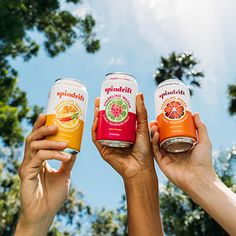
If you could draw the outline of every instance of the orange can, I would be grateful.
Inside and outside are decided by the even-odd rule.
[[[55,125],[58,127],[58,131],[55,135],[47,136],[46,139],[56,141],[67,142],[68,146],[64,151],[65,152],[73,154],[77,154],[80,150],[86,114],[88,101],[88,94],[86,88],[83,83],[77,80],[66,78],[63,78],[56,80],[50,91],[49,96],[47,109],[46,116],[46,126]]]
[[[193,148],[197,141],[196,130],[194,123],[193,117],[190,104],[191,103],[189,90],[183,82],[177,79],[170,79],[166,80],[158,85],[155,95],[155,106],[156,110],[158,127],[160,136],[159,139],[160,147],[166,151],[173,153],[177,153],[187,151]]]

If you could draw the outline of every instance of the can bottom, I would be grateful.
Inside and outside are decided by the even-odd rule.
[[[63,152],[68,153],[74,155],[75,155],[79,152],[76,150],[71,148],[67,148],[62,151]]]
[[[112,140],[98,140],[98,142],[105,146],[114,147],[116,147],[125,148],[130,146],[134,143],[122,141]]]
[[[170,138],[163,141],[160,145],[161,148],[168,152],[173,153],[179,153],[184,152],[190,150],[195,146],[196,142],[194,139],[186,137],[173,137],[175,138]]]

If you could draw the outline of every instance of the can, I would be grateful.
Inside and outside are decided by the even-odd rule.
[[[157,117],[157,121],[159,133],[160,134],[159,139],[160,147],[168,152],[175,153],[184,152],[189,150],[193,148],[197,141],[196,130],[191,109],[191,105],[190,94],[189,90],[185,84],[181,81],[177,79],[168,79],[158,85],[157,89],[155,93],[155,105]]]
[[[138,85],[134,77],[126,73],[117,72],[115,73],[110,73],[106,75],[101,87],[100,105],[99,109],[97,134],[96,139],[103,145],[114,147],[128,147],[134,143],[136,138],[136,125],[137,121],[136,114],[136,96],[138,93]]]
[[[49,93],[48,103],[46,115],[46,126],[55,125],[58,127],[58,132],[54,135],[47,136],[46,139],[56,141],[67,142],[67,148],[63,151],[72,154],[77,154],[80,150],[87,108],[88,102],[88,94],[85,85],[80,81],[74,79],[68,78],[61,78],[56,80]]]

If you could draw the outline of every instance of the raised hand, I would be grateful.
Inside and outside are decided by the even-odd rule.
[[[143,95],[139,94],[136,99],[137,123],[136,141],[133,146],[126,148],[114,148],[103,146],[98,142],[96,140],[96,130],[98,122],[99,99],[95,99],[95,110],[94,121],[92,127],[92,139],[104,160],[108,162],[123,178],[124,181],[127,199],[128,215],[128,228],[130,236],[158,236],[163,234],[160,216],[158,188],[158,182],[154,167],[153,155],[150,140],[146,109],[144,103]]]
[[[139,94],[136,99],[137,115],[137,128],[136,141],[134,145],[128,148],[114,148],[101,145],[96,139],[96,130],[98,122],[98,117],[99,105],[100,101],[98,97],[95,101],[95,105],[94,120],[92,127],[92,138],[97,148],[104,160],[108,162],[124,179],[124,180],[128,180],[134,177],[139,173],[143,171],[154,171],[154,165],[152,155],[153,155],[149,135],[148,121],[147,112],[144,103],[142,94]]]
[[[34,126],[34,127],[30,135],[26,138],[24,158],[19,170],[19,174],[21,179],[21,206],[22,210],[20,219],[16,230],[15,235],[46,235],[56,213],[62,206],[68,195],[70,182],[70,173],[75,160],[75,156],[61,152],[67,145],[66,143],[46,140],[44,138],[49,135],[55,134],[57,131],[57,126],[45,126],[45,115],[40,115]],[[60,169],[56,170],[50,167],[46,160],[52,160],[52,159],[61,161],[62,163]]]
[[[212,173],[212,175],[216,175],[212,165],[212,147],[205,124],[201,121],[198,112],[194,116],[194,120],[198,135],[198,142],[196,146],[192,150],[178,154],[174,154],[166,152],[160,149],[158,143],[159,138],[158,127],[156,122],[150,122],[152,137],[152,144],[154,156],[160,168],[165,175],[175,184],[183,190],[187,192],[190,186],[195,183],[195,180],[197,180],[198,176],[206,172]]]

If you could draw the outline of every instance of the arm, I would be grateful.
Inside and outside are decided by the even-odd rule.
[[[40,223],[36,224],[29,224],[23,220],[22,216],[18,222],[15,233],[15,236],[21,236],[25,235],[30,236],[38,236],[47,235],[47,233],[51,224],[53,219],[52,220],[44,221]]]
[[[194,119],[198,134],[198,143],[193,150],[184,153],[174,154],[167,153],[160,149],[159,150],[158,141],[159,137],[158,128],[156,122],[151,122],[151,128],[153,136],[152,141],[154,156],[160,168],[170,181],[180,188],[185,192],[211,216],[231,235],[236,235],[236,194],[226,187],[219,179],[216,174],[212,164],[212,147],[205,124],[200,119],[199,114],[195,114]]]
[[[95,100],[95,111],[94,122],[92,128],[92,134],[93,140],[97,148],[104,160],[105,160],[123,177],[127,197],[128,219],[128,226],[129,236],[156,236],[163,235],[161,221],[159,206],[158,189],[158,182],[154,167],[153,154],[151,147],[147,118],[147,114],[142,95],[138,95],[136,100],[137,108],[136,106],[137,114],[137,131],[135,144],[129,148],[111,148],[103,146],[98,142],[96,140],[96,130],[98,119],[97,117],[98,113],[99,100]]]
[[[236,194],[231,191],[230,189],[225,186],[217,176],[207,172],[204,172],[198,176],[198,179],[188,191],[187,194],[210,215],[231,235],[236,235]]]
[[[125,183],[125,187],[127,199],[128,217],[128,221],[129,235],[133,235],[138,236],[148,235],[152,236],[156,235],[158,236],[163,235],[163,233],[160,215],[159,200],[158,182],[155,173],[143,172],[132,181]]]
[[[67,145],[66,143],[44,140],[47,135],[51,135],[57,133],[57,127],[53,126],[49,127],[45,126],[45,116],[41,115],[35,123],[32,133],[26,138],[24,158],[19,170],[19,173],[21,181],[21,186],[20,190],[21,196],[21,215],[15,231],[15,236],[20,236],[24,235],[31,236],[40,236],[47,235],[48,230],[57,212],[61,207],[66,199],[69,191],[70,177],[70,172],[73,166],[76,157],[61,152]],[[53,159],[58,160],[62,162],[60,169],[56,170],[50,167],[46,160],[52,160]]]

